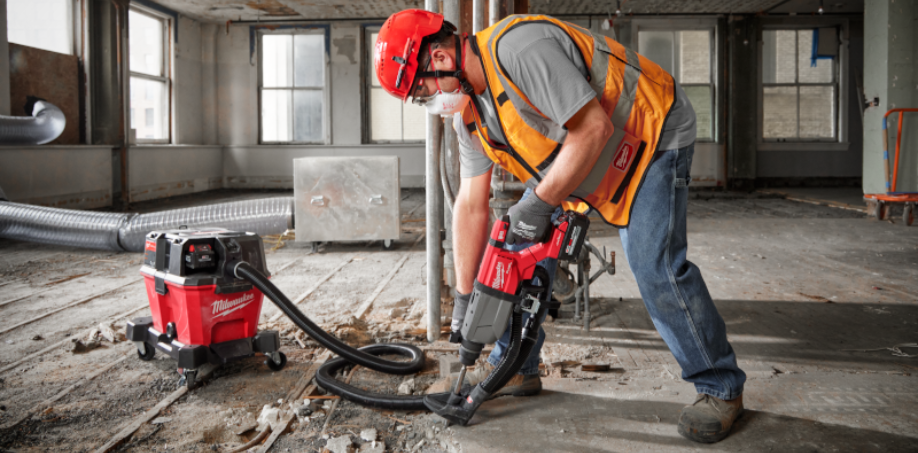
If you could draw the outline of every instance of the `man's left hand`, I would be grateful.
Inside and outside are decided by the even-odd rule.
[[[509,209],[510,225],[506,240],[509,245],[524,242],[544,242],[551,225],[551,217],[557,208],[541,200],[534,192]]]

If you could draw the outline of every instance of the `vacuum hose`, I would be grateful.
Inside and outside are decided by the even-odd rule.
[[[324,331],[304,314],[264,275],[248,263],[240,261],[233,270],[236,277],[247,280],[268,297],[289,318],[303,331],[323,346],[351,362],[371,369],[389,374],[405,375],[415,373],[421,370],[424,364],[424,354],[420,349],[411,345],[395,344],[389,345],[400,348],[412,356],[412,362],[392,362],[352,347],[342,342],[334,336]]]
[[[235,276],[249,282],[266,296],[299,328],[327,349],[340,356],[327,362],[320,367],[316,375],[317,382],[324,388],[343,398],[361,405],[379,409],[396,410],[430,410],[424,400],[431,397],[446,401],[452,394],[446,393],[422,396],[403,396],[372,393],[334,379],[335,373],[353,363],[383,373],[401,375],[417,373],[423,368],[425,357],[423,351],[412,345],[395,343],[377,344],[356,349],[342,342],[334,336],[324,331],[304,314],[264,275],[248,263],[239,261],[233,269]],[[521,311],[516,309],[511,319],[511,338],[509,350],[498,366],[481,385],[489,395],[505,385],[522,366],[535,343],[531,334],[524,337]],[[410,358],[409,362],[396,362],[377,357],[386,354],[395,354]],[[533,325],[533,319],[541,319],[531,316],[525,332],[538,332],[538,321]],[[480,402],[470,411],[466,409],[466,423]]]
[[[356,349],[342,342],[334,336],[324,331],[304,314],[264,275],[248,263],[240,262],[234,268],[234,275],[250,282],[280,309],[295,325],[320,344],[334,353],[340,356],[323,364],[316,374],[317,382],[324,388],[341,397],[359,404],[380,409],[399,410],[426,410],[422,396],[407,396],[376,394],[346,384],[334,378],[334,373],[352,363],[377,371],[389,374],[404,375],[417,373],[423,368],[425,357],[423,351],[413,345],[394,343],[372,345]],[[409,362],[396,362],[383,359],[377,356],[386,354],[396,354],[410,358]]]

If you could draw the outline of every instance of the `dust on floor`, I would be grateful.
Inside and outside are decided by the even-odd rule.
[[[918,441],[916,362],[917,349],[861,351],[914,342],[918,323],[918,229],[872,220],[857,212],[789,201],[774,196],[695,193],[689,203],[689,258],[701,268],[726,325],[740,364],[749,376],[744,396],[747,410],[731,437],[710,447],[692,444],[674,433],[679,410],[694,399],[694,388],[680,379],[680,369],[650,321],[614,230],[595,221],[591,229],[592,243],[619,256],[618,274],[601,277],[592,288],[592,327],[586,332],[569,305],[546,324],[547,341],[542,353],[544,394],[531,398],[502,398],[485,404],[468,427],[448,427],[431,414],[375,411],[345,401],[315,400],[273,444],[271,451],[532,451],[689,451],[708,449],[731,451],[909,451]],[[0,427],[21,421],[0,431],[0,449],[19,452],[95,450],[176,390],[175,363],[160,355],[151,362],[140,362],[130,342],[103,340],[100,323],[122,332],[127,319],[148,314],[145,291],[138,273],[140,256],[0,241],[0,352]],[[429,348],[427,369],[417,377],[388,376],[357,367],[353,383],[374,391],[396,392],[401,386],[419,394],[438,379],[437,358],[454,348],[444,341],[426,345],[423,319],[426,294],[423,222],[410,222],[391,251],[371,242],[325,244],[318,253],[293,241],[266,241],[272,280],[312,318],[352,345],[399,340]],[[266,301],[261,327],[280,331],[288,366],[273,373],[257,357],[220,368],[205,384],[166,407],[113,451],[228,451],[253,439],[252,425],[265,406],[290,407],[285,397],[323,352],[298,332]],[[217,191],[134,206],[140,212],[278,194]],[[423,219],[423,193],[411,190],[403,194],[402,212]],[[75,341],[96,346],[74,354]],[[354,312],[370,303],[363,319],[354,319]],[[399,262],[401,266],[390,281],[383,280]],[[451,313],[447,295],[441,312]]]

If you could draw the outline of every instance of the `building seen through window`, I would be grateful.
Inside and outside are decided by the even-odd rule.
[[[291,34],[264,34],[261,38],[261,86],[260,90],[261,112],[261,142],[266,143],[324,143],[327,137],[325,120],[326,102],[326,46],[324,33],[303,32]]]
[[[710,141],[714,139],[714,113],[715,93],[713,46],[713,29],[697,30],[640,30],[638,34],[638,48],[640,53],[666,70],[682,86],[696,113],[697,137],[699,141]]]
[[[815,31],[811,29],[801,30],[763,30],[762,77],[762,87],[763,139],[770,141],[804,141],[835,140],[837,136],[837,105],[838,85],[836,77],[836,58],[813,59]]]
[[[138,142],[167,142],[169,138],[169,72],[167,55],[168,31],[166,20],[132,9],[129,13],[129,23],[130,55],[129,59],[130,77],[131,126],[135,131]],[[139,113],[143,114],[143,118],[134,118]]]

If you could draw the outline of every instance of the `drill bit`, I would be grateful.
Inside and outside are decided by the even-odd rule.
[[[460,395],[463,382],[466,374],[467,368],[468,367],[462,367],[455,387],[454,392],[456,395]]]

